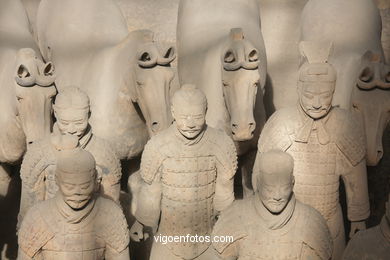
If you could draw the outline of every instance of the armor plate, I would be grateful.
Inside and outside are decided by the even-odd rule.
[[[316,131],[313,130],[309,138],[308,143],[302,143],[294,142],[292,146],[286,151],[294,157],[294,173],[295,179],[294,192],[298,200],[313,207],[319,211],[326,220],[329,220],[335,213],[339,203],[339,176],[336,172],[336,158],[338,155],[338,151],[337,146],[333,143],[329,143],[325,145],[320,144],[316,135]]]
[[[200,156],[191,158],[187,157],[175,158],[167,158],[163,163],[161,176],[163,193],[161,205],[162,212],[159,232],[164,235],[185,235],[189,234],[194,235],[209,235],[214,223],[213,219],[214,215],[213,210],[213,199],[215,191],[216,171],[216,164],[214,156]],[[210,243],[200,243],[183,242],[179,243],[168,243],[167,246],[173,253],[186,259],[191,259],[201,254],[209,247]]]
[[[266,227],[255,209],[254,203],[260,203],[256,197],[253,197],[242,201],[236,201],[234,205],[225,212],[223,212],[214,228],[213,235],[225,235],[233,236],[234,243],[238,243],[237,250],[235,253],[239,260],[280,260],[307,259],[303,256],[305,248],[309,248],[314,254],[325,260],[330,258],[332,249],[331,238],[325,222],[318,212],[296,200],[294,213],[291,218],[284,226],[279,229],[271,230]],[[225,250],[231,243],[215,243],[214,246],[219,253],[223,255]]]

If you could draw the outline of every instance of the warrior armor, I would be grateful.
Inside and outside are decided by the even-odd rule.
[[[221,243],[214,243],[213,245],[222,258],[230,259],[235,256],[240,260],[250,260],[254,259],[258,260],[301,259],[319,259],[326,260],[330,259],[332,250],[331,238],[328,229],[324,220],[319,213],[310,207],[292,199],[289,203],[294,203],[293,213],[283,225],[276,229],[271,229],[267,227],[258,213],[259,203],[263,203],[255,196],[242,201],[236,201],[232,206],[222,213],[213,230],[213,236],[232,236],[234,241],[228,241]]]
[[[160,220],[158,233],[164,235],[210,235],[217,212],[223,210],[234,200],[233,187],[233,178],[237,166],[235,149],[232,140],[224,133],[209,127],[190,145],[184,143],[190,141],[182,137],[174,125],[159,135],[152,138],[146,146],[142,157],[141,170],[141,176],[145,183],[144,185],[152,187],[154,183],[161,183],[161,188],[156,190],[158,194],[152,195],[160,204],[154,206],[154,210],[146,200],[151,201],[144,196],[151,196],[151,194],[141,196],[136,213],[137,220],[146,225],[153,226]],[[173,254],[186,259],[192,259],[203,253],[209,246],[210,242],[198,243],[168,243],[167,246]],[[161,202],[157,199],[161,196]]]
[[[120,207],[110,200],[102,198],[98,198],[90,210],[74,221],[69,221],[69,216],[61,213],[56,200],[62,200],[61,196],[38,203],[27,212],[19,231],[19,245],[24,254],[29,257],[33,258],[39,255],[45,259],[71,259],[90,260],[105,259],[105,254],[118,254],[127,249],[129,242],[127,223]]]
[[[57,135],[52,134],[51,138],[44,139],[32,144],[29,148],[26,154],[21,167],[22,191],[21,207],[19,215],[20,222],[28,209],[38,201],[49,199],[54,197],[58,189],[55,179],[56,152],[58,152],[56,148],[56,139]],[[119,199],[121,172],[121,168],[120,163],[108,144],[102,139],[92,134],[90,129],[80,140],[80,146],[91,153],[95,157],[98,176],[101,181],[101,192],[103,196],[110,198],[117,202]]]
[[[388,221],[384,215],[381,222],[378,226],[365,230],[359,231],[349,242],[347,247],[344,252],[343,259],[346,260],[361,260],[365,259],[380,260],[385,260],[389,258],[390,254],[390,227]]]
[[[294,192],[299,200],[310,205],[319,211],[328,222],[339,206],[339,177],[342,176],[346,182],[347,192],[352,185],[362,192],[363,196],[351,196],[348,200],[348,216],[351,221],[357,221],[367,218],[369,214],[369,207],[368,196],[364,196],[366,188],[365,174],[359,178],[349,178],[349,174],[354,174],[353,167],[364,160],[365,152],[364,138],[360,129],[347,113],[349,112],[334,107],[326,117],[315,121],[302,113],[304,113],[300,107],[296,108],[282,109],[274,114],[265,126],[259,141],[259,153],[275,149],[281,149],[291,154],[294,159],[294,171],[295,181]]]

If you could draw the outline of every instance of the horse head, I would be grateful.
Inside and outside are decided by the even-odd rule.
[[[146,123],[150,137],[160,131],[169,127],[173,120],[170,111],[170,89],[171,83],[174,77],[174,73],[170,63],[176,58],[175,48],[172,46],[165,48],[158,48],[157,44],[151,39],[150,41],[143,44],[139,47],[137,54],[137,65],[135,68],[135,83],[132,95],[132,101],[138,104]]]
[[[230,114],[230,123],[233,140],[238,141],[244,141],[252,139],[256,126],[253,112],[255,107],[257,91],[260,84],[260,74],[258,70],[259,64],[259,52],[249,41],[245,39],[241,28],[235,28],[231,30],[229,39],[222,52],[222,78],[224,98],[228,113]]]
[[[27,143],[30,144],[50,133],[51,121],[52,98],[56,95],[56,89],[53,84],[54,84],[55,77],[53,64],[50,62],[45,63],[38,58],[34,50],[30,48],[25,48],[18,51],[16,61],[15,78],[15,91],[17,103],[17,114],[21,126],[25,134]]]
[[[362,58],[362,64],[355,88],[353,89],[352,96],[352,104],[353,110],[359,113],[363,120],[366,138],[367,153],[366,156],[367,165],[372,166],[377,165],[383,155],[382,136],[385,129],[390,118],[390,66],[384,64],[380,55],[367,51]]]

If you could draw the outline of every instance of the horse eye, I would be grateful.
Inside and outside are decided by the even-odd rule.
[[[141,87],[144,83],[138,80],[136,82],[139,87]]]

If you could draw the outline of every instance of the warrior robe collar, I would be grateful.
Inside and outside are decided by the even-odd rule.
[[[174,122],[171,127],[175,128],[174,129],[174,132],[180,142],[187,146],[191,146],[199,143],[202,139],[207,129],[207,128],[206,124],[203,128],[203,129],[199,135],[193,139],[189,139],[182,135],[182,134],[178,129],[176,122]]]
[[[258,195],[256,194],[253,199],[254,205],[256,211],[260,216],[263,221],[263,222],[267,228],[271,230],[275,230],[283,228],[290,220],[293,215],[295,209],[296,201],[295,196],[293,193],[290,200],[284,209],[281,213],[277,215],[270,212],[269,211],[258,198]]]
[[[325,125],[329,118],[329,116],[332,111],[331,109],[326,116],[322,118],[314,120],[309,116],[305,113],[301,106],[298,104],[298,112],[302,121],[302,125],[300,129],[299,128],[295,136],[295,141],[298,142],[304,143],[308,143],[309,138],[312,131],[312,130],[316,130],[319,143],[323,145],[327,145],[330,141],[330,137],[327,130]]]
[[[93,196],[92,198],[84,208],[80,210],[73,210],[70,206],[66,204],[62,195],[59,191],[55,198],[55,203],[60,214],[65,219],[67,223],[74,224],[80,223],[81,222],[87,217],[88,217],[94,208],[96,200]]]
[[[90,125],[89,124],[84,135],[80,138],[79,143],[80,146],[83,150],[87,146],[92,137],[92,130]],[[56,123],[55,123],[53,127],[53,134],[56,135],[61,135],[61,134]]]

